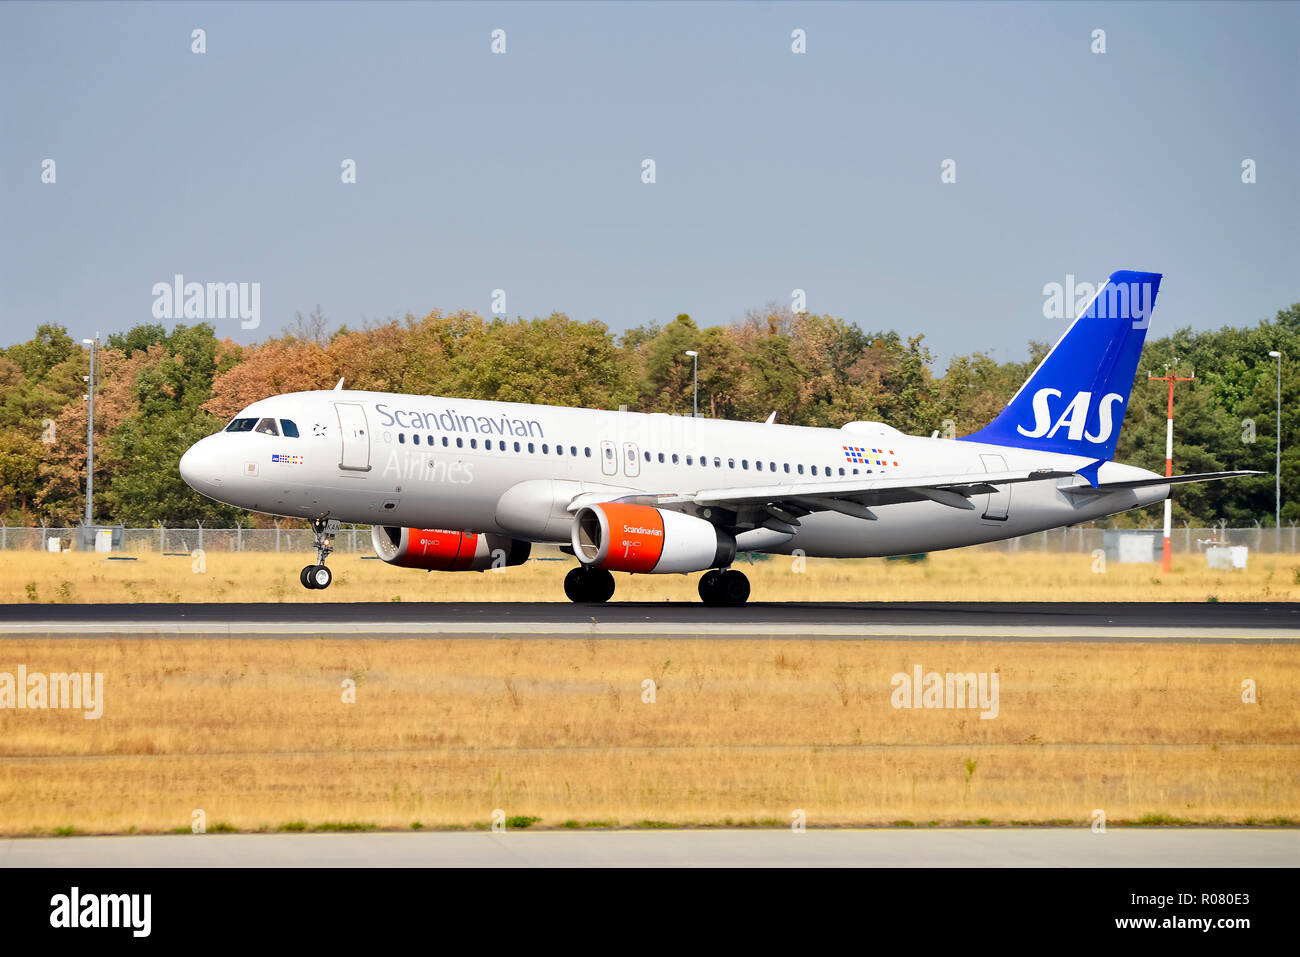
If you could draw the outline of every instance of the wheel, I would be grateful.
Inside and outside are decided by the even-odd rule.
[[[711,606],[732,606],[744,604],[749,597],[750,587],[748,580],[744,574],[734,569],[708,571],[701,579],[698,586],[700,597],[705,604]]]
[[[310,587],[317,589],[324,589],[328,588],[332,581],[332,574],[326,565],[319,565],[310,567],[309,578],[312,583]]]
[[[570,570],[565,579],[564,586],[566,596],[575,603],[602,603],[608,601],[615,591],[615,584],[612,574],[606,570],[584,566],[580,566]]]
[[[313,589],[316,587],[310,576],[316,566],[310,565],[303,567],[300,573],[300,582],[304,588]]]
[[[746,576],[740,571],[733,569],[728,569],[720,574],[716,588],[722,599],[722,604],[733,606],[742,605],[747,601],[750,593],[750,584]]]

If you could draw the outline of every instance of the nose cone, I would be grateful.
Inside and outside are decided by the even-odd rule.
[[[179,472],[186,484],[196,491],[206,495],[211,495],[215,487],[220,484],[219,471],[221,464],[215,435],[199,440],[182,455],[179,464]]]

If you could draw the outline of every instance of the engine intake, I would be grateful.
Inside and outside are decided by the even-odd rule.
[[[493,567],[521,565],[529,558],[531,543],[499,535],[471,533],[440,529],[412,529],[372,525],[372,543],[378,557],[390,564],[402,567],[444,571],[480,571]]]
[[[661,574],[690,572],[730,565],[737,551],[734,538],[708,521],[678,512],[640,505],[603,503],[580,508],[575,517],[571,537],[574,553],[582,564],[612,571]]]

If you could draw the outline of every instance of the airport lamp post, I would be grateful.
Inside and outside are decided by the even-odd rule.
[[[1173,399],[1175,382],[1194,380],[1195,376],[1179,377],[1166,366],[1167,374],[1163,377],[1148,376],[1149,381],[1163,381],[1168,383],[1167,429],[1166,444],[1166,478],[1173,475],[1172,461],[1173,441]],[[1171,528],[1172,488],[1170,494],[1164,501],[1164,516],[1162,560],[1162,573],[1168,574],[1171,570]]]
[[[688,350],[684,354],[693,358],[693,418],[698,417],[698,351],[692,350]]]
[[[1277,405],[1275,469],[1275,527],[1280,531],[1280,458],[1281,416],[1281,368],[1282,356],[1280,351],[1269,351],[1268,356],[1277,360]]]
[[[86,398],[88,403],[86,496],[85,511],[85,524],[88,529],[93,525],[93,469],[94,465],[93,454],[94,402],[95,382],[94,378],[96,350],[100,335],[97,332],[93,339],[83,339],[82,343],[90,346],[89,375],[85,377],[88,387]]]

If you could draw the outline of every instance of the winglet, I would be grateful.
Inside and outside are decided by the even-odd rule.
[[[341,377],[338,382],[334,388],[334,391],[340,391],[342,388],[344,380],[344,377]]]
[[[1100,467],[1107,460],[1099,459],[1077,470],[1075,474],[1079,475],[1089,482],[1090,486],[1095,489],[1098,487],[1098,471]]]

